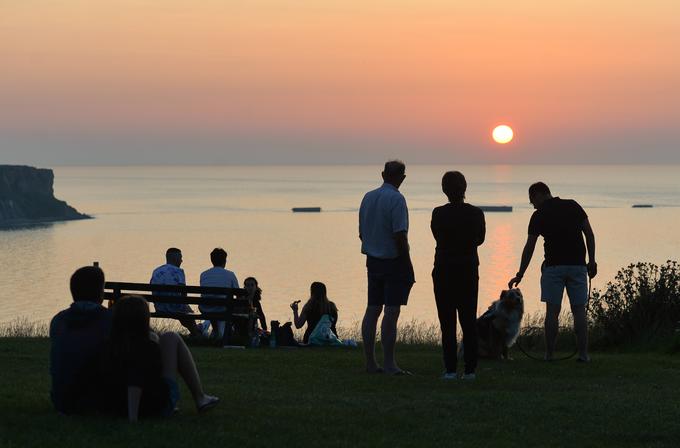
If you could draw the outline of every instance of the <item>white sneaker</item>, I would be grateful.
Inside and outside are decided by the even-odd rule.
[[[447,380],[456,380],[457,378],[457,373],[453,372],[454,373],[448,373],[448,372],[443,374],[442,379]]]
[[[474,373],[469,373],[462,375],[462,379],[465,380],[475,380],[476,378],[476,374]]]

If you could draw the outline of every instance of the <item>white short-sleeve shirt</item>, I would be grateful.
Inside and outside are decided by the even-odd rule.
[[[165,264],[155,269],[152,274],[150,284],[167,285],[185,285],[186,283],[184,270],[171,264]]]
[[[391,259],[398,257],[398,251],[394,237],[395,233],[408,231],[408,210],[405,198],[393,185],[384,182],[381,187],[366,193],[362,201],[359,213],[359,232],[362,242],[362,253],[374,258]]]
[[[200,278],[200,286],[205,287],[239,288],[239,284],[235,273],[222,267],[213,267],[201,273]],[[203,312],[218,312],[223,310],[223,307],[215,306],[199,305],[199,309]],[[209,294],[203,294],[202,297],[206,298],[217,297]]]

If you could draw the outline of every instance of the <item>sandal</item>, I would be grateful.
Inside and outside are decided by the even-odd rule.
[[[198,413],[202,413],[213,408],[214,407],[218,404],[219,404],[220,400],[218,397],[211,396],[207,401],[200,406],[198,408]]]

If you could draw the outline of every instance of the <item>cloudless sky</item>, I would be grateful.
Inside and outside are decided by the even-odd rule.
[[[0,5],[0,162],[45,165],[82,164],[249,164],[378,163],[389,157],[401,157],[408,163],[680,163],[677,127],[680,117],[680,4],[677,0],[462,1],[438,0],[115,0],[1,0]],[[503,147],[490,141],[491,129],[500,122],[513,126],[517,138]]]

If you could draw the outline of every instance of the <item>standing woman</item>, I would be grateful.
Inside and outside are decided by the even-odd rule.
[[[457,379],[457,357],[456,318],[458,314],[463,334],[465,370],[462,379],[474,380],[478,357],[476,322],[479,277],[478,272],[479,261],[477,249],[485,240],[485,220],[482,210],[465,202],[466,180],[462,173],[454,171],[445,173],[442,179],[442,190],[450,202],[434,209],[432,214],[431,229],[436,242],[436,248],[433,275],[434,291],[442,335],[442,344],[445,368],[444,379]]]

